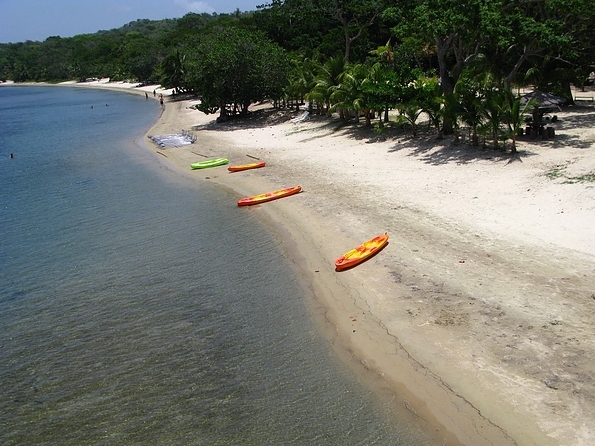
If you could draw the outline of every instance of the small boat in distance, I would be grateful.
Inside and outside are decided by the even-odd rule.
[[[264,162],[252,162],[254,163],[243,164],[241,165],[229,166],[228,169],[231,172],[236,172],[245,170],[258,168],[265,167],[266,163]]]
[[[194,169],[200,169],[214,167],[224,165],[229,163],[228,159],[224,158],[215,158],[217,159],[208,160],[190,164],[191,168]]]
[[[381,249],[385,247],[388,242],[389,237],[387,233],[379,235],[365,242],[361,245],[343,255],[335,261],[336,271],[342,271],[353,267],[377,254]]]
[[[240,206],[245,206],[254,205],[266,202],[280,198],[289,196],[298,193],[302,190],[301,186],[294,186],[291,187],[253,196],[240,199],[237,204]]]

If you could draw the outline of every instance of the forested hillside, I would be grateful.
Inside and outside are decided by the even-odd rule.
[[[482,132],[497,143],[503,123],[511,137],[519,126],[518,120],[523,111],[510,91],[513,86],[532,85],[571,100],[570,85],[584,85],[595,68],[595,41],[592,37],[595,21],[591,0],[470,0],[463,3],[453,0],[274,0],[252,12],[229,14],[189,14],[181,18],[158,21],[139,20],[117,29],[67,38],[49,37],[43,42],[0,44],[0,80],[53,82],[93,78],[128,79],[144,83],[157,83],[202,97],[202,111],[220,113],[222,117],[246,113],[250,103],[264,99],[286,104],[307,102],[319,113],[335,113],[371,124],[371,117],[391,109],[400,109],[402,121],[415,133],[417,116],[425,111],[439,134],[455,133],[462,122],[473,128],[475,141]]]

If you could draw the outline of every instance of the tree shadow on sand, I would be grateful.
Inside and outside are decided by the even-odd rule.
[[[563,109],[562,113],[558,114],[559,119],[556,124],[560,127],[560,131],[567,129],[572,130],[577,128],[590,127],[595,127],[595,107],[583,106],[574,105]]]
[[[475,162],[479,160],[510,163],[515,162],[522,162],[522,159],[531,156],[536,156],[536,152],[523,147],[517,147],[517,153],[512,153],[509,151],[511,144],[510,142],[497,148],[470,145],[463,141],[457,143],[453,142],[451,138],[438,139],[436,135],[421,135],[402,140],[388,150],[389,153],[405,150],[409,151],[408,156],[415,157],[424,162],[431,165],[459,164],[463,165]]]
[[[240,129],[261,128],[281,124],[290,120],[299,114],[295,110],[285,109],[268,108],[264,109],[258,109],[250,112],[246,115],[242,116],[238,115],[229,117],[228,121],[218,122],[215,120],[203,125],[192,126],[193,130],[228,131],[232,131]],[[197,113],[203,113],[198,110]]]
[[[511,142],[507,141],[498,148],[468,145],[469,135],[465,138],[464,142],[454,143],[451,138],[439,139],[430,132],[421,133],[417,136],[403,139],[389,149],[389,153],[408,149],[409,156],[416,157],[429,164],[438,165],[451,163],[465,164],[480,160],[511,163],[518,162],[529,156],[537,156],[544,151],[566,148],[583,149],[589,149],[594,147],[595,139],[595,131],[590,135],[581,135],[578,129],[586,129],[595,128],[595,108],[591,107],[571,106],[560,112],[556,122],[550,122],[545,125],[555,128],[555,136],[549,138],[540,136],[533,139],[526,135],[517,137],[517,153],[510,153]]]
[[[404,150],[409,151],[408,156],[415,157],[426,163],[434,165],[454,164],[466,164],[480,160],[505,163],[520,162],[528,156],[538,156],[541,151],[567,147],[583,149],[592,148],[595,141],[595,131],[593,137],[582,137],[575,129],[595,127],[595,108],[591,107],[572,106],[559,113],[557,121],[546,125],[554,127],[555,135],[552,139],[539,136],[534,139],[524,136],[517,137],[517,153],[510,153],[511,141],[502,142],[499,148],[493,148],[491,144],[476,146],[469,144],[470,138],[469,132],[463,132],[461,142],[455,143],[450,135],[440,140],[428,123],[419,123],[417,136],[411,136],[411,130],[402,125],[386,124],[380,133],[376,124],[367,127],[364,122],[356,123],[352,120],[313,114],[306,120],[293,124],[293,129],[288,133],[302,133],[305,137],[304,142],[336,136],[346,137],[363,143],[394,142],[393,146],[388,149],[389,153]],[[300,115],[300,111],[287,108],[283,109],[273,108],[269,105],[249,112],[247,116],[235,116],[224,122],[212,121],[206,124],[193,126],[191,130],[205,130],[226,132],[241,129],[256,129],[285,124]],[[310,127],[311,122],[317,124]]]
[[[591,135],[581,135],[578,129],[589,129],[595,127],[595,108],[591,107],[572,106],[566,108],[560,113],[556,115],[558,121],[546,123],[546,127],[553,127],[556,135],[552,138],[544,138],[539,135],[533,139],[526,135],[517,139],[523,146],[530,147],[535,150],[564,148],[587,149],[592,148],[595,141],[595,132]]]

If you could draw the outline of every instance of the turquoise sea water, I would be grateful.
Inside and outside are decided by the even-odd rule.
[[[0,98],[0,445],[72,444],[167,445],[433,445],[420,430],[399,420],[337,357],[312,320],[307,304],[308,292],[293,273],[281,240],[256,217],[236,207],[236,197],[205,182],[192,182],[163,171],[138,141],[158,115],[156,102],[124,93],[61,87],[1,87]]]

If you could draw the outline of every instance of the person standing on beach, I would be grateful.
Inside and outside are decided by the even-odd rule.
[[[163,96],[164,95],[160,94],[160,104],[163,108],[164,105],[164,101]]]
[[[145,96],[147,101],[149,97],[148,98],[148,94],[149,93],[145,92]]]

